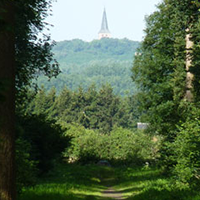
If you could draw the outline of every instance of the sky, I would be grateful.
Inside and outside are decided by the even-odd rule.
[[[153,13],[157,9],[155,5],[159,4],[163,0],[54,0],[52,10],[52,16],[46,19],[47,22],[53,25],[50,29],[51,38],[56,41],[70,40],[75,39],[81,39],[85,41],[90,41],[98,39],[98,33],[101,27],[101,24],[104,6],[106,10],[109,29],[113,38],[127,38],[134,41],[142,41],[144,34],[143,30],[145,29],[145,17]]]

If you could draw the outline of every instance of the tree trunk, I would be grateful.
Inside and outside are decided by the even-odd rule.
[[[15,66],[14,29],[14,14],[13,1],[9,0],[1,0],[0,3],[0,85],[3,86],[0,90],[1,95],[3,95],[3,100],[0,101],[0,200],[16,200],[15,183],[15,164],[14,147],[15,117],[15,70]]]
[[[189,29],[187,29],[186,32],[186,91],[185,98],[186,100],[191,102],[193,99],[192,88],[193,90],[192,82],[193,78],[193,74],[190,72],[189,71],[190,68],[192,63],[191,52],[192,54],[193,43],[190,38],[191,38],[191,34],[189,33]]]

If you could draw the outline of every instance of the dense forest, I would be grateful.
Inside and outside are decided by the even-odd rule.
[[[44,77],[40,77],[38,81],[39,85],[43,85],[48,91],[52,86],[56,87],[59,93],[65,85],[72,90],[77,90],[81,86],[85,91],[93,84],[95,84],[98,89],[102,86],[101,85],[106,83],[111,84],[114,90],[114,93],[124,96],[128,93],[133,93],[136,89],[131,79],[131,69],[135,52],[139,46],[140,42],[133,41],[126,39],[110,39],[104,38],[101,40],[94,40],[91,42],[85,42],[81,40],[77,39],[72,40],[68,41],[57,42],[53,48],[54,58],[59,62],[60,68],[62,72],[59,76],[48,81],[48,78]]]
[[[127,40],[107,39],[95,40],[89,43],[77,40],[59,42],[55,45],[49,36],[40,34],[46,27],[45,19],[52,2],[47,0],[22,0],[18,1],[2,0],[0,4],[0,105],[0,200],[62,200],[66,199],[75,200],[91,199],[98,200],[114,198],[132,200],[196,200],[200,199],[200,85],[200,33],[200,3],[196,0],[164,0],[157,6],[157,10],[146,18],[145,38],[141,43]],[[146,123],[147,127],[143,129],[137,129],[137,122]],[[44,76],[54,81],[48,82],[44,81]]]

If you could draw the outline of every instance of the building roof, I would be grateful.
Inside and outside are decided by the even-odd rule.
[[[109,29],[108,28],[108,24],[107,20],[106,11],[104,7],[103,18],[102,17],[101,31],[100,29],[99,33],[110,33]]]

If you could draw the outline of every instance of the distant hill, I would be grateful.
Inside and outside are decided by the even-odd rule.
[[[53,52],[55,53],[55,57],[59,60],[60,63],[71,64],[83,64],[88,63],[92,61],[101,61],[106,59],[107,60],[122,61],[133,60],[133,57],[135,52],[139,45],[139,42],[132,41],[127,39],[111,39],[106,38],[99,40],[95,40],[91,42],[85,42],[81,40],[77,39],[72,40],[70,41],[66,41],[58,42],[56,46],[54,47]]]
[[[134,85],[131,79],[131,69],[135,53],[140,44],[139,42],[133,41],[126,39],[110,39],[106,38],[99,40],[95,40],[91,42],[85,42],[81,40],[77,39],[66,41],[58,42],[53,49],[55,56],[60,65],[62,72],[57,78],[49,81],[44,77],[39,77],[39,84],[43,84],[48,90],[54,85],[59,92],[65,85],[70,89],[75,90],[81,85],[85,90],[90,84],[96,84],[98,89],[102,84],[108,83],[112,85],[116,94],[124,95],[128,91],[132,93],[135,89]]]

